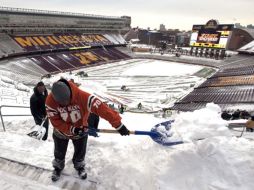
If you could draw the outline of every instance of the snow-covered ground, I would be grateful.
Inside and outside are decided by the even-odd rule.
[[[97,182],[96,189],[148,189],[155,190],[159,189],[168,190],[174,190],[181,189],[185,190],[194,189],[242,189],[250,190],[254,188],[252,181],[254,173],[253,151],[254,147],[253,141],[243,138],[236,138],[226,126],[226,123],[220,119],[218,111],[213,109],[213,106],[208,107],[196,113],[184,113],[174,116],[176,120],[172,126],[175,133],[172,138],[173,139],[175,135],[182,138],[187,143],[171,147],[167,147],[156,143],[148,136],[133,136],[123,137],[117,134],[112,135],[108,134],[101,134],[98,138],[90,137],[88,143],[88,148],[86,158],[86,167],[88,172],[89,178]],[[6,128],[7,132],[0,132],[0,145],[1,157],[7,158],[34,165],[47,169],[51,169],[51,161],[53,157],[53,143],[51,137],[45,142],[33,139],[25,135],[30,130],[30,126],[34,124],[31,118],[25,121],[16,121],[8,122]],[[155,118],[152,115],[146,114],[125,113],[122,115],[123,121],[130,130],[144,130],[148,131],[156,124],[163,121],[163,119]],[[22,189],[35,187],[36,182],[26,179],[26,181],[20,180],[21,176],[12,175],[4,172],[0,172],[0,184],[9,189]],[[66,158],[66,165],[65,172],[75,176],[71,161],[73,152],[73,147],[69,146]],[[110,128],[110,125],[102,119],[98,128]],[[47,185],[58,187],[63,179],[56,183],[51,183],[49,178]],[[47,187],[42,184],[38,184],[35,189],[52,189],[52,187]],[[196,138],[206,137],[206,139],[192,142],[192,140]],[[69,178],[69,183],[76,178]],[[80,181],[80,186],[85,185]],[[215,119],[209,119],[212,115]],[[8,182],[12,180],[12,185]]]
[[[86,159],[86,167],[88,174],[88,180],[84,181],[68,176],[64,176],[56,183],[51,182],[48,175],[40,173],[45,180],[30,179],[20,175],[21,171],[13,172],[10,165],[3,165],[0,158],[0,181],[1,189],[15,190],[24,189],[52,190],[56,189],[69,189],[68,184],[73,183],[77,189],[89,189],[88,184],[96,181],[90,189],[107,190],[179,190],[247,190],[254,189],[253,181],[254,171],[254,144],[252,140],[246,137],[247,133],[243,133],[243,137],[239,138],[227,128],[227,123],[220,116],[221,110],[217,105],[208,104],[206,108],[192,112],[174,114],[171,119],[175,119],[172,125],[173,136],[169,140],[184,140],[184,144],[169,147],[160,145],[147,136],[132,135],[124,138],[118,134],[100,134],[99,138],[89,137]],[[51,170],[51,163],[53,156],[52,128],[50,125],[49,138],[46,142],[33,139],[26,135],[34,124],[32,117],[4,117],[6,133],[0,127],[0,157],[5,158]],[[119,70],[110,72],[115,66],[110,69],[110,65],[99,68],[89,68],[88,72],[89,78],[74,78],[83,84],[81,88],[106,94],[108,87],[113,84],[120,88],[122,84],[133,85],[138,75],[126,77],[123,81],[119,80],[122,73],[143,73],[151,67],[155,70],[152,63],[146,62],[146,70],[138,65],[121,63],[125,69],[119,74]],[[150,131],[153,126],[167,119],[156,118],[151,114],[141,114],[125,112],[122,116],[123,123],[131,130],[139,130]],[[70,145],[67,150],[65,173],[76,176],[72,163],[73,146]],[[155,84],[152,93],[144,89],[141,95],[149,99],[160,95],[155,89]],[[160,77],[156,72],[162,73],[169,68],[167,64],[159,63],[154,76]],[[112,128],[105,120],[101,120],[98,128]],[[188,67],[181,69],[189,71],[182,75],[191,74],[197,70]],[[137,81],[150,84],[149,76]],[[171,79],[179,80],[184,76],[178,77],[177,69]],[[157,80],[159,93],[162,86],[158,82],[164,82],[163,77],[161,80]],[[5,113],[12,113],[12,108],[5,108]],[[139,95],[135,95],[132,99],[134,101]],[[53,78],[45,82],[52,82]],[[99,71],[105,74],[100,76]],[[165,84],[170,84],[170,79]],[[29,169],[26,173],[32,172]],[[95,81],[93,83],[90,77]]]

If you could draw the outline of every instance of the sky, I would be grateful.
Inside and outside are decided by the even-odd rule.
[[[24,1],[16,0],[0,0],[0,6],[11,7],[36,9],[60,11],[92,14],[112,16],[122,16],[126,15],[132,17],[132,27],[136,27],[145,28],[149,27],[152,29],[159,28],[159,24],[164,24],[168,30],[168,28],[172,29],[191,30],[193,24],[204,24],[211,19],[216,19],[222,24],[231,24],[240,23],[245,26],[249,24],[254,24],[254,0],[233,0],[229,1],[213,0],[214,1],[206,0],[195,0],[191,1],[187,0],[162,0],[158,1],[146,0],[127,0],[123,1],[115,0],[107,0],[103,1],[97,0],[86,1],[80,0],[73,1],[61,0],[45,0],[41,1],[35,0],[28,0]]]
[[[33,189],[42,190],[59,190],[63,187],[69,187],[74,184],[78,190],[90,188],[86,186],[92,185],[91,180],[97,182],[96,189],[101,190],[159,190],[173,190],[208,189],[213,190],[217,189],[230,190],[253,190],[254,162],[253,140],[249,139],[254,136],[246,136],[248,132],[244,133],[242,138],[237,138],[241,131],[236,134],[227,128],[227,122],[220,117],[221,111],[220,107],[210,102],[205,108],[191,112],[174,114],[169,118],[156,117],[152,114],[125,113],[121,115],[123,123],[131,130],[149,131],[157,124],[174,118],[170,132],[172,136],[168,138],[168,142],[183,140],[185,144],[169,147],[154,142],[149,136],[132,135],[123,137],[118,134],[100,134],[99,138],[89,137],[86,158],[86,169],[88,173],[88,182],[72,177],[77,175],[72,165],[73,146],[69,145],[66,156],[66,166],[63,172],[71,176],[62,176],[57,183],[52,183],[50,179],[50,173],[43,170],[26,167],[22,171],[22,167],[12,164],[2,166],[3,162],[0,162],[0,184],[2,189],[15,190]],[[52,170],[51,162],[53,157],[52,125],[49,131],[50,135],[47,141],[39,141],[26,135],[34,124],[33,118],[5,117],[6,133],[0,127],[0,147],[1,157],[14,160],[23,163],[31,164],[41,168]],[[101,118],[99,128],[111,129],[110,124]],[[126,68],[126,72],[132,71],[136,73],[143,68],[137,65],[131,69]],[[92,90],[100,92],[102,86],[94,83]],[[111,68],[111,64],[96,66],[98,70],[107,67]],[[2,110],[4,114],[14,112],[10,109]],[[168,66],[165,64],[159,68],[162,72]],[[81,78],[81,87],[88,88]],[[153,69],[152,64],[147,64],[147,69]],[[116,79],[115,83],[121,86],[121,81]],[[122,67],[113,67],[121,71]],[[53,81],[44,80],[45,83]],[[51,79],[56,81],[56,76]],[[179,68],[183,66],[178,63]],[[196,141],[201,138],[206,139]]]

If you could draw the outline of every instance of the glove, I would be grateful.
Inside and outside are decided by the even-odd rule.
[[[119,133],[123,136],[129,135],[130,133],[130,131],[126,128],[124,124],[121,124],[117,129]]]
[[[88,135],[91,136],[95,137],[99,137],[98,132],[97,134],[97,129],[93,127],[88,127]]]
[[[87,129],[80,128],[74,127],[72,127],[71,131],[74,135],[82,137],[86,135],[87,135]]]

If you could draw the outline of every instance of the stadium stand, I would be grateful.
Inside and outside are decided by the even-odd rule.
[[[242,103],[253,102],[254,100],[254,87],[248,86],[237,87],[231,86],[226,86],[222,88],[213,87],[203,88],[198,88],[196,89],[187,96],[181,100],[182,103],[193,102],[213,102],[217,104],[228,103]]]
[[[245,53],[254,54],[254,40],[252,41],[239,49],[238,50],[239,53]]]
[[[27,9],[4,7],[0,7],[0,67],[1,71],[5,71],[5,76],[11,76],[20,81],[22,81],[26,84],[32,84],[32,82],[49,73],[54,73],[68,71],[90,66],[96,64],[111,63],[109,62],[130,58],[130,56],[126,55],[113,47],[125,46],[126,42],[120,34],[120,32],[129,30],[131,18],[127,16],[117,17],[64,12]]]
[[[243,75],[241,76],[229,76],[214,78],[210,78],[206,80],[203,84],[199,86],[200,88],[209,87],[227,86],[244,85],[254,85],[254,75]]]
[[[209,102],[213,102],[218,104],[224,109],[234,106],[251,105],[254,107],[254,58],[248,55],[235,55],[219,61],[220,57],[225,58],[225,50],[211,52],[211,56],[205,55],[207,50],[194,49],[199,59],[189,59],[188,56],[175,57],[171,56],[164,56],[157,54],[137,54],[135,55],[126,48],[126,42],[120,34],[130,29],[131,18],[127,16],[117,17],[111,17],[105,16],[63,12],[0,7],[0,74],[13,80],[26,85],[33,85],[45,75],[74,70],[126,59],[137,58],[145,58],[165,60],[211,67],[218,70],[215,74],[209,77],[204,83],[197,87],[188,95],[184,97],[171,108],[182,111],[190,111],[204,107]],[[26,87],[21,84],[10,84],[1,80],[0,85],[7,88],[11,85],[15,86],[21,90],[26,91]],[[253,42],[239,49],[239,53],[246,51],[249,53],[253,52]],[[248,38],[246,42],[253,39],[251,33],[246,33]],[[245,32],[236,30],[235,35]],[[186,55],[191,52],[185,52],[181,50],[182,54]],[[237,47],[238,43],[231,46]],[[174,51],[171,53],[179,53]]]
[[[7,56],[7,55],[12,54],[19,53],[24,51],[23,48],[19,47],[11,38],[9,35],[2,33],[0,33],[0,57]]]
[[[174,109],[184,111],[191,111],[205,107],[206,103],[213,102],[219,105],[223,109],[232,109],[232,107],[236,108],[250,106],[254,106],[254,59],[252,56],[242,55],[236,55],[224,61],[224,65],[221,65],[220,70],[206,80],[206,81],[196,88],[189,94],[176,103],[171,109]]]
[[[49,73],[53,73],[60,72],[77,69],[83,67],[88,67],[98,63],[116,60],[126,59],[130,57],[118,51],[117,49],[113,48],[109,48],[106,50],[100,49],[102,48],[98,48],[96,49],[90,49],[78,51],[69,51],[62,53],[63,52],[41,55],[37,55],[29,57],[29,59]]]
[[[107,39],[107,38],[100,34],[77,34],[79,33],[71,34],[67,33],[63,33],[61,34],[41,35],[19,36],[12,36],[13,40],[23,48],[27,50],[25,51],[31,52],[40,50],[41,51],[45,50],[60,49],[65,49],[82,47],[89,46],[98,46],[105,45],[103,46],[110,45],[114,45],[121,44],[113,38],[113,34],[108,34],[104,36],[106,36],[112,40]]]

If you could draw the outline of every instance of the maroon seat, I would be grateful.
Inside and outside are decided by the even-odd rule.
[[[56,67],[44,59],[40,56],[36,56],[29,58],[33,61],[39,66],[45,70],[50,73],[51,72],[53,72],[62,71]]]

